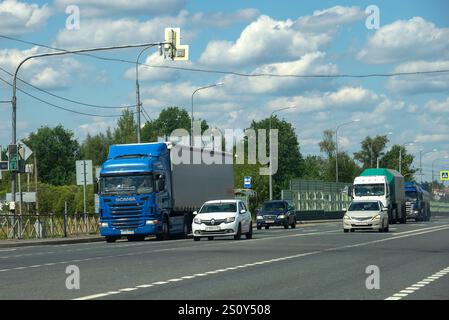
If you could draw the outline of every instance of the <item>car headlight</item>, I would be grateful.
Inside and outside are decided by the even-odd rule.
[[[285,219],[286,216],[284,215],[278,215],[278,219]]]
[[[414,210],[413,212],[414,214],[418,214],[420,212],[418,210]]]
[[[348,215],[344,215],[344,219],[349,220],[351,220],[351,217]]]
[[[225,219],[226,224],[227,223],[231,223],[235,221],[235,217],[229,217]]]
[[[373,220],[379,220],[381,218],[380,214],[375,215],[372,219]]]
[[[201,224],[202,222],[200,218],[196,218],[193,220],[195,224]]]
[[[261,215],[257,216],[257,220],[263,220],[264,219],[263,216],[259,216]]]

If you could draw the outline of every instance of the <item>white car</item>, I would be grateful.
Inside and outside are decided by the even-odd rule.
[[[352,201],[343,218],[343,226],[344,232],[353,232],[356,230],[367,230],[365,229],[377,230],[380,232],[388,232],[389,228],[388,209],[384,207],[380,201],[374,200],[370,201]]]
[[[199,241],[202,237],[206,237],[210,240],[220,236],[233,236],[235,240],[239,240],[244,233],[247,239],[252,239],[252,221],[251,214],[242,200],[215,200],[204,203],[198,212],[194,212],[194,218],[192,224],[192,231],[194,240]]]

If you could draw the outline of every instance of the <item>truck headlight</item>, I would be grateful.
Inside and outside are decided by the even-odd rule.
[[[157,225],[158,224],[158,220],[147,220],[146,223],[148,225]]]
[[[381,214],[379,214],[375,215],[372,219],[373,220],[379,220],[381,216],[379,215]]]
[[[109,227],[109,224],[106,222],[102,222],[101,224],[100,222],[100,227],[105,227],[103,228],[108,227]]]
[[[257,216],[257,220],[263,220],[264,219],[263,216],[259,215]]]
[[[231,223],[235,221],[235,217],[229,217],[225,219],[226,224],[227,223]]]
[[[195,224],[201,224],[202,222],[200,218],[196,218],[193,220]]]

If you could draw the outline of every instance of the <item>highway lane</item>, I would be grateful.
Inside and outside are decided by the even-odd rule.
[[[391,233],[363,232],[343,234],[340,222],[310,225],[298,225],[297,229],[286,230],[279,228],[257,231],[253,240],[236,241],[229,239],[196,242],[186,239],[159,242],[152,240],[132,243],[124,241],[113,244],[97,243],[19,248],[13,251],[0,251],[0,299],[63,299],[86,298],[119,299],[385,299],[449,266],[449,218],[440,216],[430,222],[391,226]],[[449,299],[449,288],[439,283],[448,283],[444,276],[402,298]],[[65,286],[66,276],[65,270],[68,265],[76,265],[80,268],[81,278],[79,290],[67,290]],[[365,268],[369,265],[377,265],[380,269],[380,290],[367,290],[365,286],[366,275]]]

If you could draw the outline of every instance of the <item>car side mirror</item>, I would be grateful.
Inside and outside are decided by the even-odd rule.
[[[382,211],[388,211],[388,208],[384,207],[383,209],[382,207]]]
[[[243,210],[240,210],[241,215],[242,214],[246,213],[246,210],[242,209]]]
[[[343,209],[341,210],[346,212],[347,210],[347,208],[341,208]]]
[[[194,210],[193,215],[197,215],[198,213],[199,212],[195,211]]]

